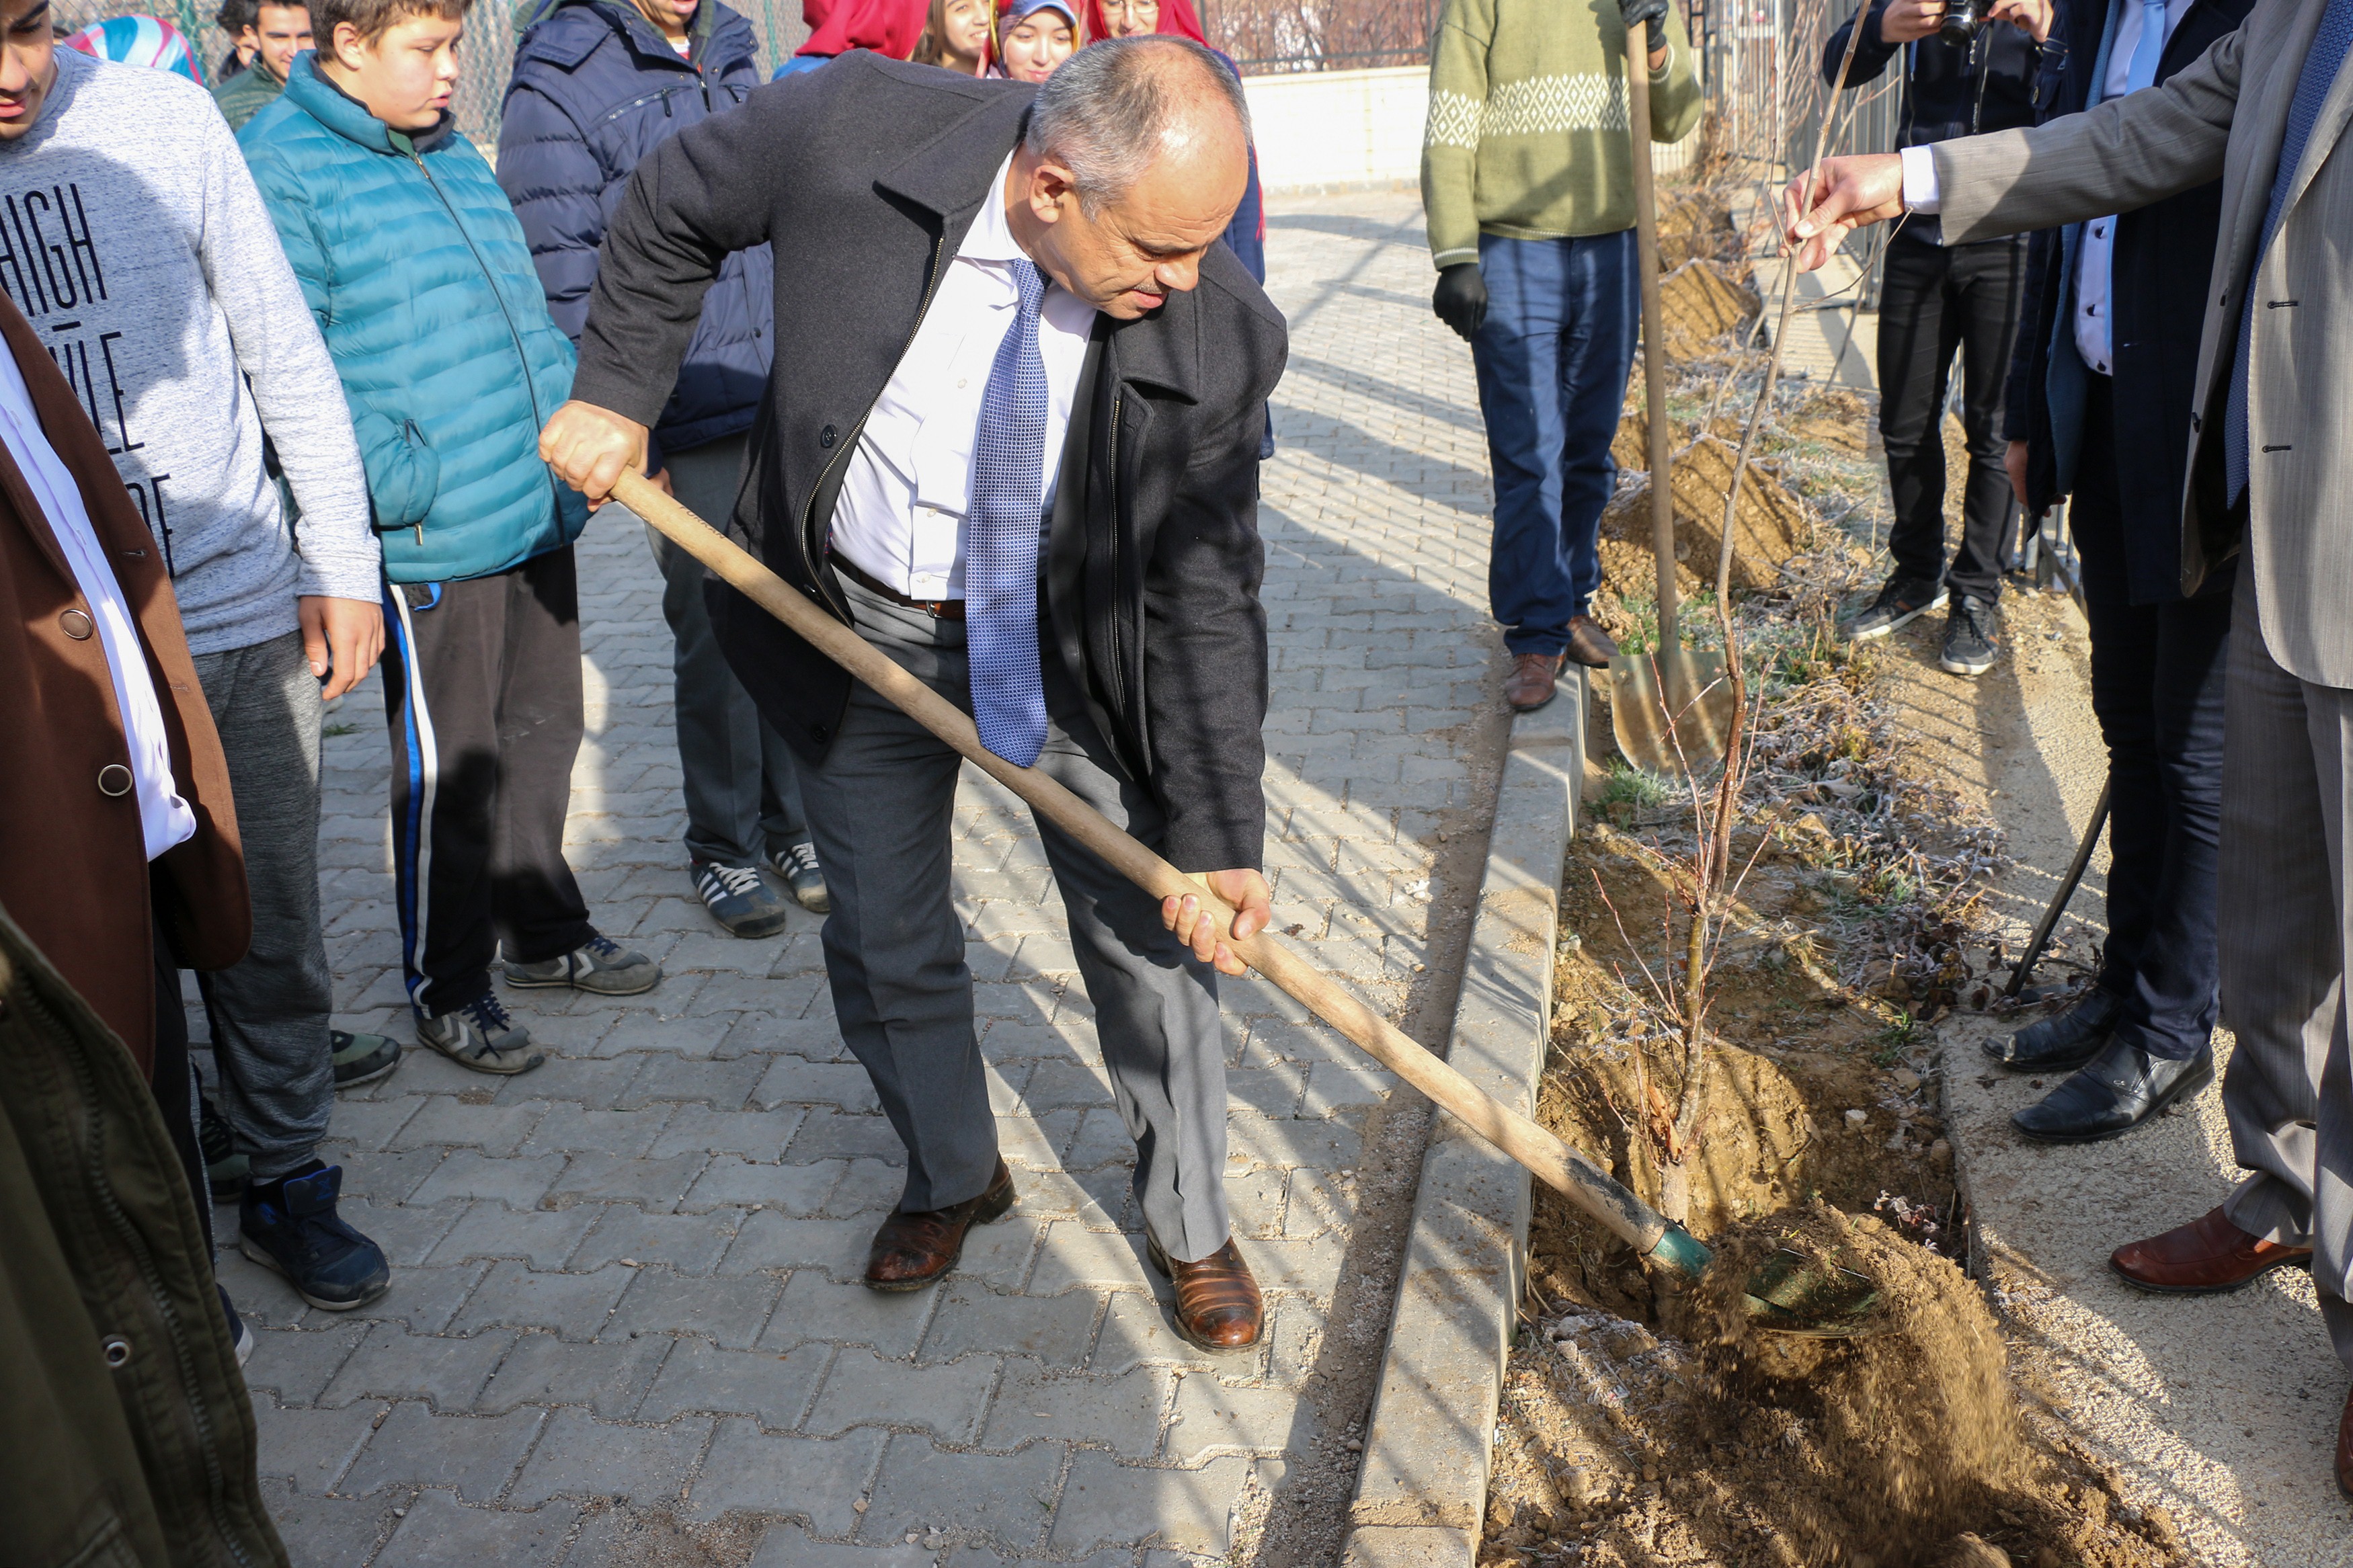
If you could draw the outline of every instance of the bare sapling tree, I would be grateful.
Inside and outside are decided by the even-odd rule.
[[[1680,1094],[1670,1115],[1663,1094],[1644,1077],[1642,1117],[1657,1160],[1661,1214],[1679,1224],[1688,1223],[1706,1108],[1708,1018],[1713,974],[1731,929],[1742,883],[1765,846],[1762,836],[1744,863],[1735,862],[1734,839],[1754,755],[1750,698],[1731,589],[1739,502],[1756,444],[1773,398],[1796,306],[1797,264],[1793,256],[1785,262],[1778,317],[1762,378],[1746,419],[1725,500],[1715,585],[1715,611],[1723,644],[1724,680],[1730,689],[1721,773],[1705,784],[1683,752],[1666,679],[1656,680],[1666,735],[1672,736],[1691,808],[1694,845],[1686,862],[1668,876],[1664,926],[1667,952],[1674,954],[1676,915],[1682,915],[1681,966],[1668,959],[1656,974],[1636,955],[1659,1005],[1677,1036],[1682,1056]],[[1820,116],[1807,190],[1814,189],[1837,123],[1844,88],[1862,26],[1857,18]],[[1705,692],[1690,696],[1685,711],[1697,709]]]

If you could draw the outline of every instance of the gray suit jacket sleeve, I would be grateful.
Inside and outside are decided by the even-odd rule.
[[[1961,244],[2070,224],[2137,208],[2220,178],[2241,80],[2242,29],[2221,37],[2201,58],[2161,84],[2030,130],[2014,130],[1936,143],[1933,150],[1942,202],[1939,216],[1945,244]]]

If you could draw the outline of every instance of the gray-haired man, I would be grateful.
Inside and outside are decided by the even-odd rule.
[[[763,432],[730,530],[772,567],[976,716],[983,741],[1009,760],[1043,769],[1236,905],[1245,934],[1264,925],[1262,743],[1267,666],[1254,500],[1263,409],[1287,353],[1283,322],[1234,258],[1216,245],[1247,183],[1247,111],[1230,72],[1198,45],[1147,36],[1081,50],[1042,87],[960,78],[860,53],[677,136],[643,162],[609,228],[574,392],[542,439],[549,461],[594,498],[640,456],[706,289],[728,250],[772,243],[780,323]],[[955,755],[731,589],[710,587],[715,624],[733,668],[804,760],[804,801],[836,900],[824,937],[837,1016],[909,1152],[905,1193],[877,1235],[865,1278],[880,1290],[923,1286],[954,1267],[968,1226],[1003,1215],[1015,1198],[988,1108],[962,929],[949,899]],[[1232,1242],[1224,1197],[1224,1050],[1212,968],[1240,969],[1193,908],[1160,907],[1042,823],[1118,1102],[1140,1151],[1134,1184],[1154,1261],[1176,1279],[1179,1331],[1213,1351],[1254,1345],[1263,1320],[1255,1284]]]

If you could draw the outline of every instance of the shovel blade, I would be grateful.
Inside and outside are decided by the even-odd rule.
[[[1677,647],[1658,653],[1613,656],[1609,668],[1612,721],[1619,751],[1633,767],[1655,776],[1673,778],[1722,760],[1732,719],[1733,698],[1721,652]]]
[[[1829,1266],[1785,1247],[1776,1252],[1746,1284],[1743,1304],[1752,1322],[1759,1329],[1806,1337],[1849,1338],[1872,1333],[1882,1298],[1877,1283],[1854,1270]]]

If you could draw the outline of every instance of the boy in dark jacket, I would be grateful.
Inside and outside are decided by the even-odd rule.
[[[405,975],[420,1039],[477,1071],[520,1073],[543,1058],[492,994],[490,966],[502,943],[508,984],[628,995],[658,984],[659,965],[596,932],[561,849],[571,774],[585,723],[573,542],[586,509],[554,481],[536,452],[538,427],[568,394],[575,351],[549,317],[519,227],[485,161],[456,130],[448,107],[468,0],[316,0],[317,51],[296,57],[282,96],[248,122],[238,139],[343,383],[384,550],[395,851]]]
[[[502,112],[497,174],[527,236],[554,321],[576,342],[585,322],[607,221],[640,159],[678,131],[733,108],[758,84],[757,40],[745,19],[712,0],[551,0],[522,37]],[[702,596],[703,568],[649,528],[649,539],[665,579],[664,613],[675,637],[675,719],[687,812],[691,881],[713,917],[736,936],[765,938],[785,927],[786,904],[761,875],[765,861],[807,907],[822,912],[829,904],[802,810],[791,751],[760,716],[719,651]],[[730,255],[711,291],[649,453],[655,477],[697,514],[717,522],[731,513],[770,359],[774,284],[765,246]]]
[[[1975,677],[1992,668],[1999,656],[1993,616],[2001,580],[2001,543],[2012,500],[2002,461],[2001,398],[2019,317],[2026,241],[2021,237],[1950,248],[1941,245],[1934,217],[1913,216],[1888,241],[1876,367],[1883,398],[1880,418],[1894,510],[1889,539],[1895,569],[1873,604],[1849,624],[1846,634],[1858,640],[1887,635],[1940,605],[1950,604],[1940,664],[1949,673]],[[2034,123],[2033,92],[2050,9],[2009,0],[1991,7],[1996,16],[2019,15],[2018,22],[1984,20],[1965,43],[1944,37],[1945,0],[1878,0],[1832,33],[1821,56],[1824,81],[1834,80],[1854,27],[1862,27],[1845,84],[1851,89],[1875,79],[1900,54],[1908,81],[1899,148]],[[1962,416],[1969,455],[1961,541],[1947,563],[1945,536],[1946,459],[1939,426],[1954,356],[1966,345]]]

